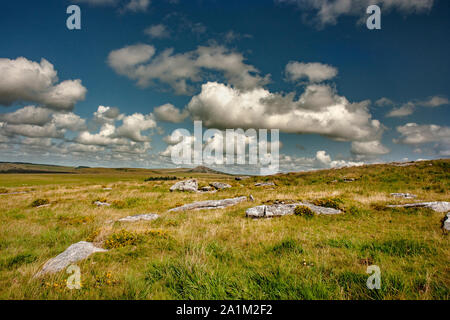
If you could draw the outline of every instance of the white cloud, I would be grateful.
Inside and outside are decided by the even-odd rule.
[[[331,87],[323,85],[308,85],[303,93],[296,101],[293,94],[283,95],[270,92],[262,87],[247,91],[243,91],[215,82],[208,82],[202,86],[201,93],[193,97],[187,107],[193,120],[202,120],[205,127],[222,129],[231,128],[261,128],[276,129],[289,133],[306,133],[323,135],[339,141],[370,141],[378,138],[382,134],[383,128],[378,120],[373,120],[368,110],[368,102],[351,103],[344,97],[338,95]]]
[[[49,122],[51,118],[51,110],[45,108],[41,108],[33,106],[27,106],[14,112],[4,114],[0,114],[0,121],[6,122],[10,124],[24,124],[39,125],[43,125]]]
[[[52,117],[52,121],[58,129],[59,128],[68,129],[72,131],[77,131],[82,130],[86,127],[86,123],[85,119],[80,118],[79,116],[73,113],[55,113]]]
[[[82,85],[80,80],[68,80],[58,83],[57,72],[51,63],[44,59],[39,63],[28,60],[22,56],[14,60],[2,58],[0,60],[0,98],[0,104],[8,106],[14,103],[23,102],[32,102],[51,108],[58,110],[71,110],[77,102],[84,99],[87,91]]]
[[[420,13],[429,11],[432,8],[434,1],[432,0],[353,0],[275,0],[276,3],[297,5],[301,9],[303,14],[307,14],[311,13],[315,15],[314,19],[318,26],[321,27],[328,25],[335,25],[339,17],[345,15],[364,16],[367,8],[369,5],[376,4],[381,7],[382,12],[388,12],[392,10],[396,10],[402,14]]]
[[[183,122],[186,117],[188,117],[188,112],[185,110],[182,112],[177,108],[171,104],[164,104],[154,109],[154,114],[157,120],[162,121],[168,122],[177,123]]]
[[[337,69],[329,65],[324,64],[320,63],[304,63],[292,61],[286,65],[285,70],[288,80],[295,81],[307,78],[311,82],[319,82],[331,79],[335,77],[338,73]]]
[[[123,137],[131,140],[135,142],[143,142],[151,140],[148,136],[143,136],[141,132],[152,128],[156,128],[157,125],[154,119],[153,114],[144,115],[139,113],[135,113],[129,116],[125,116],[122,121],[123,122],[122,126],[117,129],[116,135],[119,137]]]
[[[164,38],[168,38],[170,35],[170,33],[166,26],[163,24],[156,24],[158,25],[153,25],[146,28],[144,31],[145,34],[152,38],[160,39]]]
[[[150,0],[132,0],[126,4],[123,10],[125,11],[138,12],[145,12],[148,8],[150,4]]]
[[[352,142],[351,151],[353,153],[359,155],[365,155],[369,156],[374,155],[381,155],[386,154],[390,152],[390,150],[386,147],[379,141],[377,140],[373,140],[375,141],[362,142],[358,142],[356,141]]]
[[[152,45],[138,44],[112,51],[109,55],[108,60],[109,65],[119,74],[126,76],[131,79],[136,80],[138,85],[142,87],[147,87],[155,81],[169,85],[179,94],[187,94],[193,90],[189,82],[199,82],[203,80],[203,71],[207,70],[221,72],[230,83],[241,89],[251,89],[257,86],[265,84],[269,81],[269,75],[263,78],[258,75],[258,70],[254,67],[244,63],[244,57],[239,53],[231,51],[222,46],[211,45],[207,47],[203,46],[199,46],[196,50],[178,54],[174,54],[172,49],[167,49],[155,56],[155,50]]]
[[[401,135],[399,139],[395,140],[395,142],[404,144],[415,145],[432,142],[442,142],[450,140],[450,127],[431,124],[429,125],[419,125],[415,123],[407,123],[406,125],[397,127],[397,130]]]
[[[375,101],[375,105],[380,107],[391,106],[395,105],[395,103],[391,100],[385,97],[383,97]]]
[[[414,111],[414,106],[412,103],[408,103],[398,108],[393,108],[390,112],[386,114],[386,117],[401,117],[411,115]]]
[[[401,117],[413,114],[417,106],[418,107],[427,107],[432,108],[450,104],[448,98],[441,96],[432,96],[425,100],[413,100],[408,102],[397,108],[393,108],[390,112],[386,114],[386,117]],[[382,98],[376,102],[376,104],[383,99],[390,102],[389,104],[383,103],[383,106],[388,105],[394,105],[395,103],[386,98]],[[377,104],[380,105],[382,104]]]
[[[101,124],[105,123],[109,123],[113,124],[116,120],[121,120],[125,116],[120,114],[120,110],[116,107],[114,107],[104,106],[100,105],[97,110],[94,114],[94,121]]]

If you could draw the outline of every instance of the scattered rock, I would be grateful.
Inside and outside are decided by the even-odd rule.
[[[248,199],[244,196],[241,197],[218,200],[211,200],[196,202],[171,209],[170,208],[169,212],[177,211],[192,210],[215,209],[219,209],[224,208],[235,205]]]
[[[233,187],[232,186],[228,184],[219,182],[213,182],[209,184],[211,185],[211,186],[219,190],[229,188]]]
[[[357,180],[354,178],[344,178],[343,181],[346,182],[353,182]]]
[[[450,211],[450,202],[438,201],[434,201],[436,202],[425,202],[409,204],[397,205],[388,205],[387,207],[393,208],[396,207],[402,207],[406,208],[417,207],[424,207],[429,208],[437,212],[446,212]]]
[[[34,277],[39,277],[44,275],[58,272],[64,269],[71,264],[75,263],[79,261],[88,258],[92,254],[96,252],[106,252],[107,250],[100,248],[96,247],[90,242],[81,241],[71,245],[63,252],[57,256],[47,261],[42,268]]]
[[[398,197],[408,199],[412,199],[417,197],[416,195],[408,193],[391,193],[390,195],[394,197]]]
[[[294,214],[294,210],[297,206],[301,205],[305,206],[309,208],[317,214],[324,214],[328,215],[341,213],[343,211],[332,208],[316,206],[306,202],[305,203],[299,202],[298,203],[288,204],[283,204],[263,205],[257,206],[246,210],[246,216],[256,218],[265,218],[279,216],[290,215]]]
[[[251,195],[249,197],[251,201],[255,201],[254,197]]]
[[[103,188],[103,190],[108,191],[112,190],[112,188]]]
[[[41,208],[48,207],[51,205],[49,204],[45,204],[43,205],[38,206],[35,208]]]
[[[255,186],[274,186],[276,185],[272,182],[262,182],[258,183],[255,183]]]
[[[205,186],[201,188],[200,187],[200,191],[205,192],[210,192],[216,190],[211,186]]]
[[[96,201],[93,203],[98,206],[110,206],[112,205],[106,202]]]
[[[170,191],[176,191],[174,190],[183,191],[187,191],[196,192],[198,189],[198,184],[196,179],[192,179],[188,180],[180,181],[174,184],[170,189]]]
[[[448,231],[450,231],[450,213],[448,213],[442,220],[442,228]]]
[[[151,213],[152,214],[144,214],[129,216],[120,219],[117,221],[124,222],[134,222],[142,220],[148,221],[155,220],[159,218],[159,216],[160,215]]]
[[[235,177],[235,180],[237,181],[246,180],[244,179],[248,179],[251,177],[249,176],[242,176],[240,177]]]

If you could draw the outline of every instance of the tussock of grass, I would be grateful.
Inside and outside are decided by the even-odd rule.
[[[35,199],[31,204],[32,207],[37,207],[48,204],[51,202],[47,199],[39,198],[40,199]]]
[[[300,216],[307,218],[312,218],[315,216],[315,212],[310,209],[309,207],[301,205],[297,206],[296,206],[294,210],[294,214]]]

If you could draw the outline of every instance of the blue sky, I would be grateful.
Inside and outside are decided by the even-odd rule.
[[[0,161],[23,161],[74,165],[142,167],[165,167],[173,165],[167,155],[173,145],[173,131],[180,128],[192,129],[193,119],[202,120],[205,126],[221,129],[231,128],[280,129],[282,170],[288,171],[366,163],[450,157],[449,97],[450,93],[449,43],[448,38],[450,5],[448,1],[418,0],[369,1],[363,0],[312,1],[308,0],[204,1],[133,0],[23,1],[3,1],[0,13],[0,69],[4,77],[0,82]],[[381,30],[367,30],[365,7],[376,2],[381,8]],[[81,30],[68,30],[66,9],[71,3],[81,7]]]

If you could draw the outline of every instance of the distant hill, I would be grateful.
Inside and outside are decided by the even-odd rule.
[[[227,174],[209,168],[204,166],[199,166],[195,168],[155,169],[129,168],[93,168],[85,166],[79,166],[75,167],[43,164],[37,164],[21,162],[0,162],[0,173],[20,173],[24,174],[28,173],[33,174],[43,174],[47,173],[60,174],[71,174],[92,173],[90,174],[111,172],[135,173],[163,174],[178,173],[186,173],[222,174],[221,175]]]
[[[204,166],[198,166],[194,168],[186,171],[186,172],[193,173],[201,173],[218,174],[223,174],[225,173],[215,170],[214,170]]]

